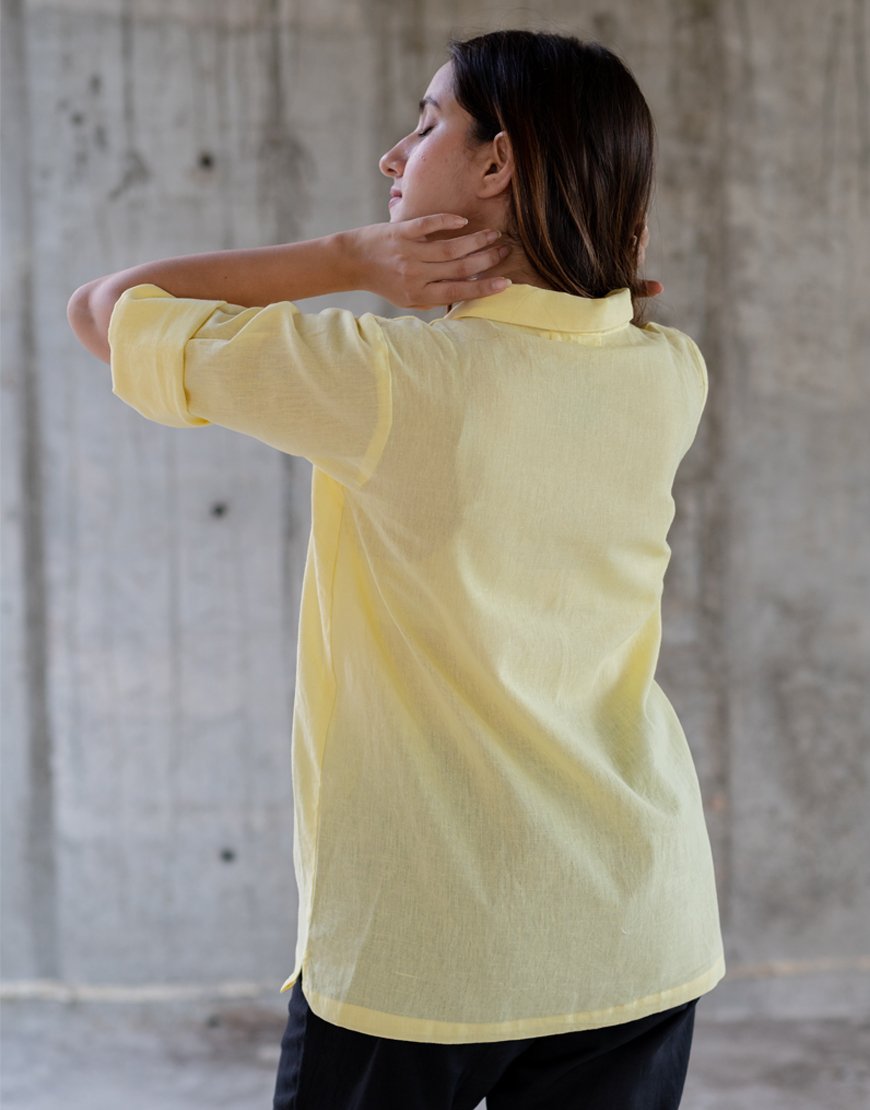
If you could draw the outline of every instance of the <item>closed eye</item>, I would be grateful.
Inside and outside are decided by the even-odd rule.
[[[434,125],[430,125],[429,127],[422,131],[416,133],[419,137],[423,137],[429,133],[433,128]]]

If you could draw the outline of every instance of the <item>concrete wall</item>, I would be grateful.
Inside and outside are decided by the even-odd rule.
[[[293,964],[295,901],[291,848],[290,730],[298,600],[308,527],[309,464],[218,428],[181,432],[149,424],[112,396],[108,368],[83,351],[66,325],[65,303],[76,286],[100,274],[166,255],[295,240],[387,218],[387,186],[376,159],[415,122],[415,104],[444,55],[445,38],[513,24],[601,39],[624,56],[646,92],[660,129],[660,165],[647,272],[666,283],[654,317],[692,333],[708,357],[711,397],[699,437],[678,476],[659,680],[680,714],[698,765],[717,869],[730,972],[708,1006],[848,1014],[868,1005],[870,912],[868,830],[870,419],[868,2],[864,1],[631,0],[522,6],[377,0],[3,0],[3,535],[3,972],[9,991],[37,990],[33,981],[128,988],[237,983],[276,991]],[[394,312],[373,296],[353,294],[303,304]]]

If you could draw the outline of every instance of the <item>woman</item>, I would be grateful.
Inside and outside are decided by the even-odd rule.
[[[73,294],[68,317],[83,343],[112,366],[113,391],[146,417],[169,426],[220,424],[312,461],[312,529],[303,586],[293,725],[294,859],[300,902],[295,964],[281,990],[292,990],[275,1091],[274,1108],[471,1110],[486,1096],[488,1110],[580,1106],[590,1110],[667,1110],[681,1102],[696,1004],[725,974],[714,874],[697,775],[680,721],[655,679],[675,471],[694,439],[708,390],[705,363],[692,340],[674,329],[643,323],[645,297],[661,288],[640,278],[653,169],[654,130],[647,106],[629,70],[605,48],[566,36],[505,30],[450,44],[450,57],[428,84],[418,127],[383,156],[380,169],[393,180],[390,221],[299,244],[163,260],[97,279]],[[404,306],[451,305],[438,320],[298,310],[296,299],[358,287]]]

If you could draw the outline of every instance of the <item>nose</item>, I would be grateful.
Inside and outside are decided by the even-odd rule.
[[[389,177],[399,177],[404,160],[401,155],[401,142],[396,144],[379,159],[379,168],[381,173]]]

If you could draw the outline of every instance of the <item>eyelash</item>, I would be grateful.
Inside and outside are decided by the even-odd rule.
[[[418,137],[423,137],[431,131],[434,125],[430,125],[430,126],[421,132],[416,132]]]

